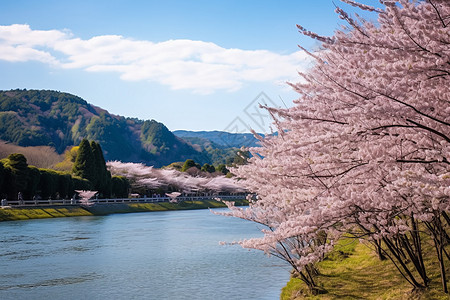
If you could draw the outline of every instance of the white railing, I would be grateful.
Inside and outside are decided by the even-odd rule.
[[[50,199],[28,200],[7,200],[3,199],[0,203],[0,206],[37,206],[60,205],[80,205],[82,204],[80,200],[68,199]],[[154,197],[132,198],[99,199],[91,199],[87,202],[90,204],[103,204],[126,203],[148,203],[169,202],[172,198],[164,196],[165,197]],[[229,201],[246,199],[245,198],[246,195],[214,195],[192,196],[180,196],[175,199],[177,202],[190,201],[197,201],[212,200],[218,198]]]

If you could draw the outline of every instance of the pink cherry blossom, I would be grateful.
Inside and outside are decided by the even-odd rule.
[[[381,1],[384,6],[381,10],[349,0],[342,1],[378,15],[377,24],[350,15],[338,7],[335,12],[349,24],[331,37],[322,37],[298,25],[300,33],[322,42],[321,49],[310,54],[317,62],[308,72],[301,74],[301,82],[291,85],[299,94],[294,107],[287,109],[267,108],[276,119],[279,135],[268,136],[261,140],[261,147],[249,149],[253,155],[248,164],[232,170],[240,179],[240,183],[259,197],[246,209],[231,206],[227,214],[265,225],[264,236],[238,242],[244,247],[254,248],[279,257],[288,262],[311,288],[315,288],[313,266],[331,249],[333,244],[344,233],[373,243],[380,256],[388,257],[408,282],[415,288],[427,286],[429,281],[423,259],[422,239],[418,232],[418,227],[429,236],[436,250],[425,255],[435,255],[440,264],[443,290],[447,292],[444,256],[449,234],[450,178],[450,2],[445,0],[411,1]],[[406,265],[404,257],[398,253],[405,253],[414,266]]]
[[[119,175],[127,177],[131,183],[132,189],[137,190],[142,188],[151,189],[172,187],[178,191],[185,193],[193,193],[197,192],[208,193],[228,192],[239,193],[246,191],[234,178],[227,178],[221,175],[214,177],[191,176],[185,172],[181,172],[171,169],[158,169],[138,163],[125,163],[117,161],[111,161],[106,164],[113,175]]]

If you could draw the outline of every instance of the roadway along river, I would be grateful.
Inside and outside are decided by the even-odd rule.
[[[289,267],[280,260],[266,257],[261,252],[244,250],[239,246],[219,245],[220,240],[229,242],[247,237],[261,236],[256,224],[238,219],[214,215],[209,210],[192,210],[109,215],[100,217],[81,217],[5,222],[0,223],[0,299],[158,299],[209,299],[213,300],[258,299],[279,299],[280,291],[289,279]]]

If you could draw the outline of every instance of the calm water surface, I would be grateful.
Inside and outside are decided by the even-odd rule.
[[[289,267],[279,260],[265,257],[261,252],[243,249],[239,246],[219,246],[220,241],[232,241],[261,235],[256,225],[242,220],[214,215],[208,210],[183,211],[119,214],[101,217],[82,217],[6,222],[0,223],[0,299],[171,299],[279,299],[280,291],[289,279]]]

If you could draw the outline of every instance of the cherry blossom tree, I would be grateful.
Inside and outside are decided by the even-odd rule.
[[[163,188],[167,190],[172,189],[186,194],[198,192],[210,192],[214,193],[223,192],[245,192],[245,189],[233,179],[221,175],[212,178],[209,172],[207,177],[197,176],[191,176],[185,172],[181,172],[171,169],[158,169],[138,163],[125,163],[117,161],[113,161],[106,164],[113,175],[119,175],[127,177],[131,185],[133,190]]]
[[[166,197],[167,196],[172,200],[168,201],[172,203],[176,203],[178,202],[176,198],[182,194],[179,192],[173,192],[171,193],[166,193]]]
[[[81,205],[86,206],[91,206],[94,204],[88,200],[95,196],[98,192],[96,191],[77,190],[76,190],[74,191],[81,197],[80,202]]]
[[[358,16],[351,16],[337,6],[336,13],[348,24],[331,37],[323,37],[298,25],[301,33],[321,42],[321,50],[312,53],[300,47],[315,59],[315,65],[306,73],[301,73],[301,82],[291,85],[300,95],[293,108],[287,109],[266,108],[275,118],[279,135],[261,138],[262,147],[249,149],[253,155],[248,164],[233,170],[248,190],[258,194],[259,199],[251,203],[248,209],[232,207],[228,214],[265,225],[264,237],[240,241],[241,246],[262,250],[278,256],[290,263],[313,291],[316,285],[310,276],[313,264],[321,259],[343,233],[371,242],[381,256],[389,258],[404,278],[415,288],[426,287],[429,281],[423,258],[424,253],[422,232],[427,234],[435,249],[435,257],[439,263],[443,290],[447,293],[445,265],[449,263],[450,152],[450,2],[445,0],[409,1],[380,1],[384,7],[376,8],[349,0],[341,1],[378,15],[378,23],[372,23]]]

